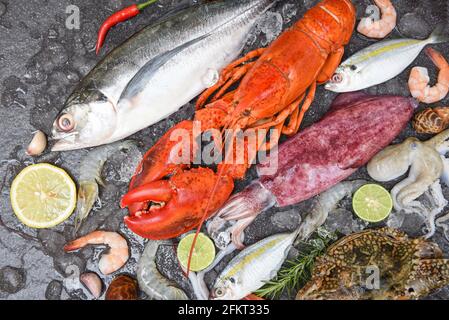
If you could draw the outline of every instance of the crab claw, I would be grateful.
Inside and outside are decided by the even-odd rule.
[[[177,173],[168,180],[155,181],[132,190],[122,198],[122,205],[130,208],[130,215],[124,218],[126,225],[135,233],[145,238],[156,240],[170,239],[181,235],[199,226],[206,209],[210,197],[211,199],[207,213],[208,217],[218,210],[230,196],[234,186],[233,179],[228,176],[218,177],[211,169],[199,168]],[[219,178],[215,195],[210,195]]]

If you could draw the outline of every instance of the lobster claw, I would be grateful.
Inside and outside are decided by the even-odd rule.
[[[160,180],[151,182],[132,190],[122,198],[122,207],[129,207],[130,215],[124,218],[126,225],[135,233],[145,238],[156,240],[170,239],[179,236],[192,229],[199,226],[204,215],[209,198],[216,184],[214,195],[210,202],[207,212],[207,218],[218,210],[230,196],[234,186],[233,179],[228,176],[219,177],[211,170],[204,167],[176,173],[168,180]],[[217,185],[217,179],[220,180]]]
[[[130,189],[147,184],[153,181],[159,180],[168,175],[173,174],[186,168],[190,165],[191,160],[195,147],[195,142],[192,137],[193,133],[193,121],[183,121],[169,130],[144,156],[136,171],[136,173],[132,179],[130,185]]]

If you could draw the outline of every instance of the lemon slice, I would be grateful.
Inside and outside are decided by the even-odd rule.
[[[199,233],[193,252],[191,261],[190,270],[196,272],[201,271],[205,269],[212,264],[215,258],[215,247],[211,239],[202,233]],[[178,259],[183,267],[187,270],[188,259],[190,251],[195,235],[196,234],[192,233],[183,238],[180,242],[177,249],[177,255]]]
[[[19,220],[26,225],[33,228],[49,228],[58,225],[67,219],[74,211],[76,204],[76,187],[74,182],[64,170],[49,164],[37,164],[28,167],[21,171],[12,183],[10,195],[12,207]]]
[[[353,201],[353,209],[357,216],[364,220],[368,222],[375,223],[385,220],[390,214],[392,210],[393,206],[393,202],[390,193],[386,189],[379,185],[375,184],[367,184],[362,187],[354,194]]]

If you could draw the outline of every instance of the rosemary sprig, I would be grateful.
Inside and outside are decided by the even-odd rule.
[[[315,260],[319,256],[323,255],[329,244],[335,240],[335,235],[327,233],[323,230],[319,230],[317,237],[306,242],[302,242],[304,249],[294,261],[287,261],[285,266],[279,271],[277,276],[275,279],[268,282],[262,288],[255,292],[259,296],[272,299],[277,299],[286,289],[289,294],[305,283],[310,279]]]

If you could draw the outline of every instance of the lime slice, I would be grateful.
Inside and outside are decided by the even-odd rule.
[[[353,209],[357,216],[364,220],[368,222],[374,223],[382,221],[386,219],[390,214],[392,210],[393,206],[393,202],[389,192],[381,186],[376,184],[367,184],[362,187],[354,194],[353,201]]]
[[[16,215],[22,223],[33,228],[49,228],[58,225],[67,219],[74,211],[76,204],[76,187],[74,182],[64,170],[49,164],[37,164],[28,167],[21,171],[14,180],[11,187],[10,195],[12,207]]]
[[[214,260],[215,256],[215,247],[211,239],[202,233],[199,233],[193,252],[191,261],[190,270],[195,272],[204,270],[211,265]],[[196,234],[192,233],[183,238],[180,242],[177,249],[177,255],[178,259],[183,267],[187,270],[188,259],[190,251],[195,235]]]

